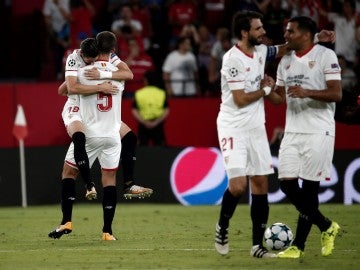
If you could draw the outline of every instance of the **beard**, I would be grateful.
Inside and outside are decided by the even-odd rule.
[[[252,36],[250,38],[249,36],[248,43],[252,46],[260,45],[262,43],[257,40],[259,39]]]

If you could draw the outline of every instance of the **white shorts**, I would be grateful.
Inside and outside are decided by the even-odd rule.
[[[289,133],[285,133],[279,151],[279,168],[278,170],[280,179],[285,178],[298,178],[315,181],[330,180],[330,175],[334,150],[334,136],[322,134],[309,134]]]
[[[90,168],[98,157],[100,165],[103,170],[116,170],[119,164],[121,149],[121,144],[120,136],[114,137],[94,137],[86,138],[86,150],[88,155]],[[68,150],[65,158],[65,162],[70,166],[76,168],[77,166],[75,162],[74,155],[74,147],[73,143],[71,143]]]
[[[262,126],[257,128],[245,131],[231,128],[218,128],[218,135],[220,148],[223,158],[226,171],[229,179],[241,176],[266,175],[274,173],[268,139],[267,136],[265,126]]]
[[[70,96],[69,96],[63,108],[62,114],[62,118],[65,125],[65,127],[66,127],[75,121],[79,121],[82,122],[82,119],[80,113],[80,101],[78,95],[72,95]]]

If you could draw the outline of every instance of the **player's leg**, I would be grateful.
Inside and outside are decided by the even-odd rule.
[[[77,167],[82,178],[85,183],[86,193],[85,197],[89,200],[96,199],[97,195],[94,184],[91,180],[91,175],[90,171],[89,160],[86,150],[86,139],[85,134],[84,127],[81,121],[72,121],[67,127],[67,131],[71,138],[74,145],[74,157]]]
[[[309,217],[311,222],[316,225],[322,233],[321,236],[321,242],[322,246],[321,253],[323,256],[327,256],[331,254],[334,247],[335,238],[340,228],[338,224],[329,220],[329,219],[323,216],[319,209],[319,203],[318,194],[321,180],[330,179],[334,145],[334,136],[323,134],[305,134],[301,135],[304,142],[302,151],[304,154],[302,158],[302,166],[300,172],[299,171],[300,178],[304,179],[302,187],[303,198],[310,198],[305,200],[304,201],[304,211]]]
[[[229,252],[228,235],[229,222],[234,212],[242,194],[245,192],[247,185],[246,171],[247,155],[247,151],[245,143],[246,139],[243,133],[230,129],[222,128],[218,127],[218,135],[220,148],[222,156],[226,162],[224,163],[226,172],[229,180],[229,184],[223,195],[219,219],[216,224],[215,243],[215,249],[219,254],[224,255]]]
[[[60,238],[64,234],[68,234],[72,232],[72,214],[73,204],[75,200],[76,196],[75,191],[75,180],[77,176],[78,172],[75,168],[69,166],[68,164],[64,163],[62,175],[61,188],[61,200],[62,220],[59,226],[49,233],[48,236],[52,238]]]
[[[251,209],[252,231],[252,247],[250,251],[251,256],[259,258],[273,258],[277,256],[269,251],[263,246],[263,237],[267,224],[269,214],[268,195],[267,197],[268,189],[268,179],[267,175],[273,173],[272,164],[272,159],[265,127],[263,126],[247,132],[249,133],[248,140],[248,156],[247,171],[249,175],[251,175],[250,179],[251,195]]]
[[[134,177],[134,172],[136,157],[137,138],[134,132],[123,122],[122,122],[120,130],[121,144],[122,142],[122,149],[120,158],[123,172],[124,184],[124,197],[130,199],[134,197],[139,198],[143,198],[151,196],[153,190],[149,188],[143,187],[136,185]]]
[[[251,190],[251,199],[252,197],[251,207],[252,233],[252,237],[253,245],[251,250],[250,255],[259,258],[272,258],[277,256],[274,254],[269,252],[263,245],[263,237],[267,224],[269,213],[268,195],[267,197],[268,189],[268,180],[267,176],[263,175],[253,176],[250,178]]]
[[[102,170],[103,197],[102,205],[103,209],[103,230],[102,240],[118,240],[113,236],[112,225],[113,220],[115,213],[117,200],[116,179],[116,170],[112,171]]]
[[[67,101],[64,106],[62,113],[62,118],[68,133],[71,138],[74,145],[73,155],[81,176],[85,184],[86,189],[86,193],[85,197],[90,200],[96,198],[96,192],[94,184],[91,180],[90,172],[89,159],[85,149],[86,141],[84,127],[82,123],[82,119],[80,114],[79,99],[77,95],[72,95]]]
[[[103,147],[99,156],[98,157],[101,168],[102,177],[101,177],[103,189],[103,199],[102,203],[103,211],[103,229],[102,240],[108,241],[117,240],[113,235],[112,227],[112,223],[114,218],[116,207],[117,200],[116,179],[116,175],[118,167],[122,145],[121,147],[120,139],[118,136],[114,138],[96,138],[96,139],[100,145],[107,145],[110,147]]]
[[[239,177],[235,177],[229,180],[229,187],[225,191],[222,200],[220,213],[218,222],[216,223],[215,242],[215,248],[220,255],[226,255],[229,251],[228,235],[229,223],[235,211],[237,205],[240,199],[241,195],[245,192],[247,184],[246,176],[241,176]]]

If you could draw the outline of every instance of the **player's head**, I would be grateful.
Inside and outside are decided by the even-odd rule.
[[[149,85],[160,87],[161,85],[161,77],[159,75],[156,71],[149,71],[144,74],[145,81],[146,79],[146,84]]]
[[[107,54],[113,52],[114,52],[115,49],[117,44],[117,40],[115,34],[109,31],[103,31],[99,33],[98,33],[96,37],[97,42],[98,44],[98,48],[100,53]]]
[[[302,16],[298,16],[290,19],[287,24],[284,36],[288,46],[288,48],[296,51],[313,44],[314,36],[317,32],[317,28],[316,24],[310,17]]]
[[[86,64],[89,64],[93,62],[98,58],[99,52],[96,39],[92,38],[87,38],[83,40],[80,45],[80,50],[81,56]]]
[[[241,40],[247,38],[249,43],[253,46],[261,43],[264,36],[265,36],[266,32],[261,21],[263,17],[260,13],[253,11],[239,11],[234,15],[233,20],[233,32],[234,36]]]

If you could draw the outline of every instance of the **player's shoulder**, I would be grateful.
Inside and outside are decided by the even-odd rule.
[[[66,65],[67,69],[78,68],[79,68],[85,65],[85,64],[82,58],[80,53],[80,49],[76,49],[71,53],[69,54],[66,61]]]
[[[334,50],[331,49],[319,44],[318,44],[314,46],[314,51],[315,57],[319,57],[319,58],[324,60],[325,61],[329,61],[333,59],[333,58],[337,58],[337,56]]]

